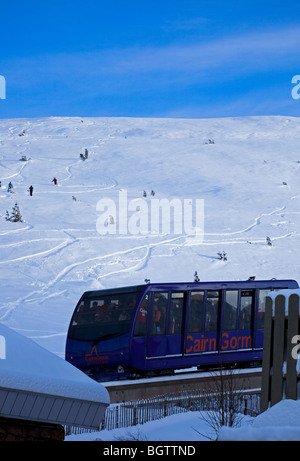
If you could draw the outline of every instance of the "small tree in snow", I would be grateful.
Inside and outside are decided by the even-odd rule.
[[[243,417],[239,402],[241,398],[240,393],[244,388],[243,380],[238,379],[238,374],[234,374],[234,370],[221,368],[221,369],[211,374],[212,380],[204,387],[203,392],[204,411],[201,414],[201,418],[205,421],[212,431],[211,435],[206,435],[206,437],[212,440],[217,439],[219,431],[222,426],[235,427],[239,426]],[[199,433],[199,430],[194,429]]]
[[[84,154],[80,153],[80,157],[82,160],[86,160],[88,157],[88,149],[85,148],[85,152]]]
[[[16,202],[14,207],[13,207],[11,215],[9,215],[8,211],[6,211],[6,215],[5,219],[8,221],[15,222],[22,222],[22,218],[19,207],[17,203]]]
[[[218,252],[218,253],[219,258],[217,259],[225,261],[227,260],[227,255],[224,251],[222,252]]]
[[[271,237],[266,237],[266,242],[268,246],[272,246],[272,242],[270,238]]]

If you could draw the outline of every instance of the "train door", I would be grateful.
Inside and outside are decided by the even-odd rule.
[[[150,315],[149,311],[150,307],[150,303],[151,295],[149,292],[146,292],[138,307],[133,332],[130,349],[131,358],[130,356],[131,367],[135,369],[145,369],[145,358],[147,354],[148,341],[148,336],[147,334]]]
[[[184,335],[183,336],[184,329],[185,305],[186,303],[186,292],[172,292],[170,296],[169,311],[167,327],[167,354],[170,356],[179,355],[183,355]]]
[[[147,353],[147,357],[163,357],[167,355],[167,337],[166,335],[167,317],[169,301],[169,292],[152,292],[152,298],[150,316],[150,324],[148,330],[148,338]]]
[[[184,335],[183,337],[185,312],[186,292],[181,291],[179,292],[176,291],[172,292],[156,292],[152,293],[152,305],[150,317],[150,327],[148,330],[148,340],[147,357],[167,357],[182,355],[183,353]]]
[[[226,290],[224,294],[223,314],[221,336],[221,352],[232,352],[232,351],[252,349],[253,345],[252,322],[255,299],[255,292],[252,288],[251,290]]]
[[[205,345],[205,349],[209,352],[214,352],[218,351],[219,345],[219,326],[220,304],[220,291],[208,290],[206,293],[205,314],[204,335],[206,341]]]

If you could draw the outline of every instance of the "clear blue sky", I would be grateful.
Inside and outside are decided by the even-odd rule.
[[[39,0],[15,1],[1,2],[0,57],[0,74],[6,79],[6,99],[0,99],[0,118],[56,116],[111,116],[200,118],[248,115],[289,115],[300,116],[300,101],[291,97],[292,77],[300,72],[300,2],[277,0],[86,0]]]

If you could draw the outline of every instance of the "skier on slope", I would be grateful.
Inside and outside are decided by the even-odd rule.
[[[57,184],[57,179],[54,177],[52,181],[56,186]]]

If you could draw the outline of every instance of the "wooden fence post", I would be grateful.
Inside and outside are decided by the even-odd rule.
[[[271,375],[271,406],[272,406],[282,400],[283,386],[283,369],[284,347],[285,319],[285,297],[282,295],[277,295],[275,299],[274,331],[273,342],[273,360],[273,371]]]
[[[293,294],[289,297],[288,314],[287,337],[287,346],[286,369],[286,399],[297,399],[297,371],[296,367],[297,361],[292,356],[292,350],[293,346],[292,339],[294,336],[298,334],[299,312],[299,295]]]
[[[264,329],[263,355],[262,368],[261,391],[260,411],[263,412],[268,408],[270,399],[270,388],[271,382],[270,377],[271,361],[272,355],[273,333],[272,305],[272,299],[267,295],[265,306]]]
[[[260,412],[265,411],[269,406],[273,406],[284,398],[296,400],[300,398],[298,390],[297,359],[292,356],[292,351],[295,344],[292,340],[293,337],[300,334],[300,320],[299,305],[300,289],[295,292],[278,293],[275,297],[267,296],[266,301],[264,332],[263,359],[262,366],[261,395],[261,401]]]

